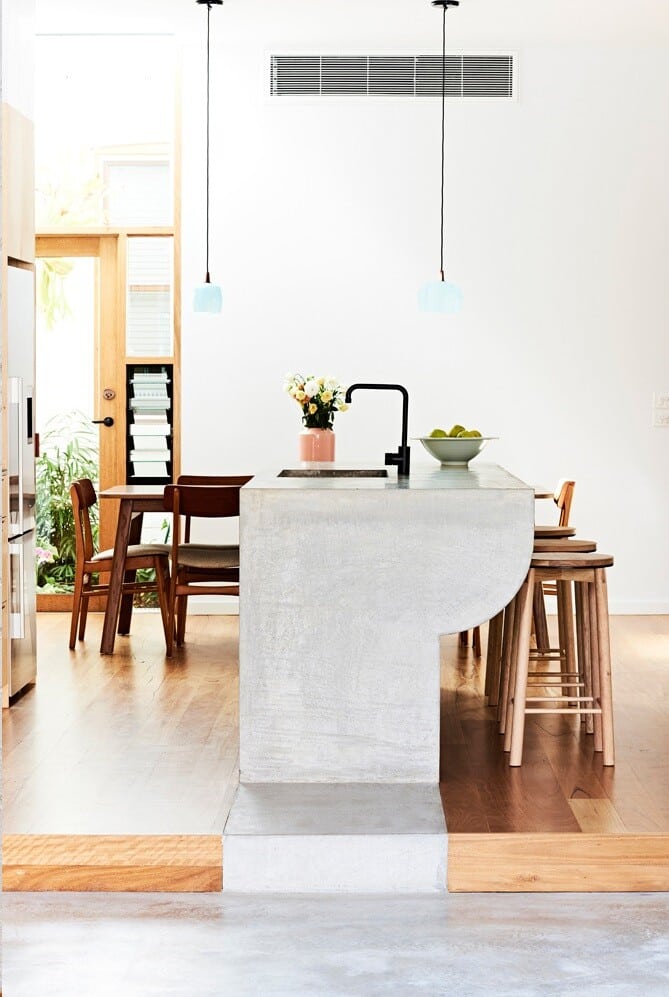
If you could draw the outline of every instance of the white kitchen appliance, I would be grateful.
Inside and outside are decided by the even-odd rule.
[[[8,333],[7,365],[8,371],[8,441],[9,515],[8,537],[10,570],[9,599],[10,658],[9,665],[9,696],[14,696],[36,679],[36,614],[34,540],[35,528],[35,471],[33,398],[35,377],[35,295],[34,272],[9,265],[7,281],[7,311]]]

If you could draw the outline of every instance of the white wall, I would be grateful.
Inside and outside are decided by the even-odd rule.
[[[33,85],[34,55],[34,47],[32,43],[35,21],[35,0],[0,0],[2,26],[1,83],[2,100],[19,111],[29,119],[33,117],[34,90]]]
[[[451,50],[515,50],[520,84],[518,102],[449,104],[447,124],[447,258],[450,274],[465,290],[465,311],[458,317],[420,315],[414,303],[418,286],[436,273],[438,259],[439,109],[435,101],[369,100],[286,102],[267,97],[267,59],[271,51],[439,51],[440,19],[426,2],[341,2],[233,0],[213,11],[212,278],[224,284],[225,310],[220,317],[193,316],[188,306],[192,288],[204,270],[203,145],[203,7],[153,4],[184,37],[183,466],[189,471],[251,470],[294,461],[300,411],[281,392],[283,372],[294,368],[334,374],[344,380],[399,380],[411,391],[411,435],[458,420],[501,438],[485,454],[531,482],[551,484],[564,475],[577,479],[573,518],[580,532],[617,556],[609,582],[613,609],[669,612],[668,556],[669,431],[650,428],[652,392],[669,392],[669,288],[665,273],[669,244],[669,138],[665,123],[669,97],[669,21],[663,5],[605,3],[549,5],[468,0],[449,16]],[[377,460],[399,441],[399,399],[361,398],[336,421],[338,456],[344,460]],[[414,465],[431,461],[414,448]],[[58,2],[37,3],[53,15]],[[116,5],[116,31],[125,9]]]

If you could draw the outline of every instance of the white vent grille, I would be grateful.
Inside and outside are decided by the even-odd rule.
[[[442,91],[442,57],[438,55],[384,56],[308,55],[304,56],[274,55],[271,59],[271,92],[273,96],[388,95],[423,96],[440,96]],[[491,97],[512,98],[514,93],[514,61],[512,55],[451,55],[446,57],[446,94],[450,97]]]

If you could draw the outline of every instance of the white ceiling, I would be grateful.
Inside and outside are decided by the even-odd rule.
[[[669,0],[461,0],[461,8],[448,11],[449,47],[484,46],[513,47],[530,44],[664,44],[669,42]],[[306,0],[226,0],[223,10],[212,8],[212,16],[265,42],[301,45],[347,45],[408,47],[433,41],[438,48],[440,12],[433,10],[428,0]],[[38,32],[114,32],[175,31],[188,33],[201,27],[205,13],[193,0],[63,0],[36,0]]]

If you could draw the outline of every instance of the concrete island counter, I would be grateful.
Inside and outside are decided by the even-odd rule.
[[[477,464],[471,467],[414,471],[408,479],[370,467],[368,476],[333,465],[322,470],[344,477],[305,476],[300,468],[253,478],[241,491],[240,668],[240,787],[224,832],[225,888],[255,890],[445,890],[446,832],[439,793],[440,636],[484,623],[503,608],[520,587],[528,568],[533,544],[534,490],[496,465]]]

